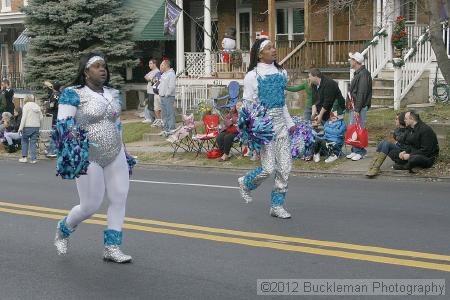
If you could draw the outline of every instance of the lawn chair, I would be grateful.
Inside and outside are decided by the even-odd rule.
[[[216,138],[219,132],[219,126],[220,120],[219,115],[214,114],[212,115],[205,115],[202,119],[204,126],[204,133],[200,134],[196,134],[193,136],[193,140],[197,141],[197,153],[196,158],[199,154],[203,150],[207,151],[215,147],[216,142]]]
[[[222,96],[223,97],[208,99],[213,101],[213,105],[214,109],[218,112],[221,118],[223,119],[223,110],[227,111],[237,104],[236,103],[239,101],[240,86],[238,82],[236,81],[231,81],[228,86],[228,95]],[[228,99],[225,104],[219,104],[220,100],[221,101],[226,99]]]
[[[182,117],[183,125],[179,126],[166,140],[171,143],[173,150],[172,157],[174,157],[177,152],[180,148],[187,152],[192,152],[195,148],[195,143],[192,136],[195,131],[196,126],[194,121],[194,117],[193,113],[188,116],[183,114]]]
[[[38,148],[40,153],[42,152],[46,154],[45,152],[51,139],[52,125],[53,116],[50,114],[48,114],[44,116],[39,132],[39,137],[37,142],[38,144]]]

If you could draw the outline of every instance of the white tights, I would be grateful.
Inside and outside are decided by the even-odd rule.
[[[66,222],[69,227],[73,228],[83,221],[87,219],[98,211],[103,201],[105,190],[110,202],[107,213],[108,229],[121,231],[125,215],[125,209],[129,185],[129,175],[128,166],[125,155],[123,147],[113,162],[103,168],[96,163],[90,163],[87,174],[83,175],[76,179],[77,187],[80,200],[80,204],[73,207],[68,216]]]

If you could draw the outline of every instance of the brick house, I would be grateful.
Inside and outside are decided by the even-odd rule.
[[[0,24],[1,66],[1,77],[9,79],[14,88],[20,88],[24,87],[23,78],[23,59],[26,54],[27,46],[27,40],[26,36],[22,34],[25,29],[24,25],[25,19],[25,14],[21,12],[21,8],[28,3],[26,0],[1,0],[0,20]]]

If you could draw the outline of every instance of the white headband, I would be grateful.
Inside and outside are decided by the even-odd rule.
[[[265,46],[269,44],[271,41],[267,39],[268,40],[264,40],[261,44],[259,50],[259,52],[262,52]]]
[[[94,56],[90,58],[86,64],[86,69],[90,67],[93,64],[98,61],[103,61],[104,63],[105,59],[100,56]]]

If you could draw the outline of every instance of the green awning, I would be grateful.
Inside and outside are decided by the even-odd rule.
[[[167,36],[164,35],[164,22],[165,4],[165,0],[124,0],[124,6],[132,11],[138,16],[133,30],[133,40],[138,41],[165,40],[175,40],[175,37]]]
[[[30,39],[29,36],[26,35],[27,31],[27,29],[25,29],[19,36],[13,44],[13,47],[15,51],[24,52],[28,50],[28,44]]]

